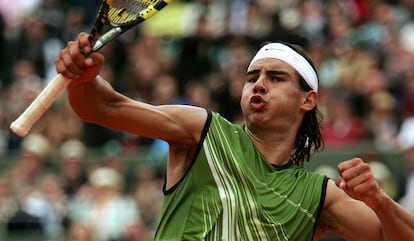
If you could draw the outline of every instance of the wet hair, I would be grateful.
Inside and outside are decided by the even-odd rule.
[[[316,104],[313,109],[305,113],[300,126],[294,143],[294,147],[293,151],[291,155],[291,160],[297,164],[302,165],[306,162],[310,161],[312,154],[319,151],[323,148],[323,141],[321,133],[321,125],[323,117]],[[292,49],[298,53],[306,59],[317,74],[316,69],[310,57],[305,50],[301,46],[284,42],[279,42],[284,44]],[[313,90],[306,82],[302,76],[297,72],[299,88],[304,91],[308,91]],[[266,41],[262,46],[266,44],[271,43]]]
[[[293,152],[291,158],[295,163],[302,165],[306,162],[310,161],[311,155],[315,152],[320,151],[323,147],[323,141],[321,133],[321,125],[323,117],[316,104],[313,109],[305,113],[300,126],[295,140]],[[307,53],[300,45],[295,45],[284,43],[304,57],[310,64],[317,74],[316,69],[311,59]],[[299,78],[299,88],[305,91],[310,91],[311,87],[307,84],[303,77],[298,74]]]
[[[301,165],[305,162],[310,161],[312,153],[320,151],[323,147],[323,141],[321,133],[321,125],[323,117],[316,104],[316,106],[313,109],[305,113],[298,131],[295,141],[294,146],[294,150],[292,154],[291,159],[296,163]],[[300,76],[300,85],[302,89],[304,85],[308,86],[302,90],[307,91],[311,90],[304,80]]]

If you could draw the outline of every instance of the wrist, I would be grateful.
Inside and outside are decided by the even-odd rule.
[[[380,192],[375,199],[376,200],[368,205],[368,206],[376,212],[380,212],[381,210],[388,209],[389,206],[394,202],[386,193],[381,190]]]

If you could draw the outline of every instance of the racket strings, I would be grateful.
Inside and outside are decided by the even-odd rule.
[[[112,24],[117,25],[122,25],[130,23],[135,21],[139,16],[141,11],[148,8],[151,5],[158,1],[156,0],[113,0],[111,7],[108,14],[108,18]]]

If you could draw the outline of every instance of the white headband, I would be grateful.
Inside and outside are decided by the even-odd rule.
[[[286,45],[279,43],[271,43],[262,47],[253,58],[249,65],[249,67],[256,61],[261,59],[268,58],[273,58],[281,60],[285,62],[291,66],[303,77],[306,82],[313,90],[318,91],[318,81],[316,73],[309,62],[301,55],[291,48]]]

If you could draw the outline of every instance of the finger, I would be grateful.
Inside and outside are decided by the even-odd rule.
[[[67,50],[68,50],[67,54],[69,55],[72,60],[74,64],[80,68],[84,68],[86,66],[85,59],[86,58],[83,52],[79,47],[79,46],[76,42],[72,42],[72,43],[68,45]]]
[[[55,60],[55,63],[56,71],[61,74],[68,78],[72,78],[76,75],[77,75],[76,73],[72,73],[72,72],[67,66],[66,62],[68,62],[68,60],[64,60],[68,54],[68,47],[67,47],[61,51],[59,55]]]
[[[62,53],[61,59],[65,66],[68,71],[78,75],[82,74],[83,70],[83,66],[85,65],[84,61],[85,63],[84,57],[75,56],[75,58],[72,54],[68,53],[64,53],[63,55]],[[70,52],[70,50],[64,50],[64,52]]]
[[[348,188],[354,188],[360,185],[362,185],[368,182],[372,177],[371,173],[367,172],[363,172],[365,173],[357,173],[354,177],[347,180],[348,179],[344,179]]]
[[[354,158],[340,163],[337,168],[339,173],[340,174],[346,170],[350,169],[354,167],[363,162],[360,158]]]
[[[372,180],[367,180],[364,182],[359,184],[352,187],[353,192],[358,195],[361,195],[366,197],[370,195],[370,193],[374,193],[379,190],[376,182]]]
[[[57,72],[58,73],[62,74],[65,77],[69,79],[74,79],[78,78],[78,75],[73,73],[69,71],[68,70],[65,65],[62,59],[56,59],[55,62],[55,64]]]
[[[91,44],[89,40],[89,35],[85,33],[80,33],[78,37],[78,47],[85,56],[88,56],[92,51]]]
[[[91,67],[93,66],[102,64],[104,61],[104,56],[100,54],[96,53],[93,53],[87,57],[85,61],[86,66]]]
[[[345,189],[346,187],[346,182],[340,177],[338,177],[335,182],[338,187],[342,189]]]
[[[55,62],[56,68],[58,73],[60,73],[66,77],[71,79],[81,74],[82,74],[82,69],[76,65],[73,61],[72,57],[69,53],[69,51],[67,47],[66,49],[62,50],[60,54],[56,59]]]
[[[359,163],[358,165],[354,166],[351,168],[345,170],[340,173],[340,176],[346,181],[344,182],[348,182],[353,179],[359,177],[361,178],[362,177],[365,175],[371,176],[371,172],[370,167],[367,163]]]

